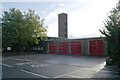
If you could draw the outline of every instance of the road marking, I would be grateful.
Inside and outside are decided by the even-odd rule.
[[[13,66],[6,64],[2,64],[2,65],[13,68]]]
[[[21,66],[24,65],[28,65],[33,63],[31,62],[23,62],[19,63],[17,63],[15,64]]]
[[[48,64],[34,64],[36,65],[31,65],[31,67],[37,67],[35,68],[40,67],[46,67],[50,65]]]
[[[0,61],[5,60],[7,59],[2,59],[4,58],[0,59]]]
[[[30,61],[32,60],[24,59],[15,58],[14,60],[25,61]]]
[[[64,76],[69,75],[73,73],[74,73],[78,72],[82,69],[78,70],[68,73],[61,75],[55,77],[53,78],[58,78]]]
[[[31,74],[37,76],[45,78],[50,78],[46,76],[45,76],[35,73],[22,69],[21,70],[21,71]]]
[[[8,58],[12,60],[24,61],[33,61],[31,60],[25,59],[15,58]]]
[[[68,73],[61,75],[55,77],[53,78],[57,78],[68,75],[69,76],[71,74],[81,71],[81,69]],[[90,70],[91,72],[91,69],[89,68],[83,68],[86,70]],[[92,71],[94,71],[93,69]]]
[[[106,64],[106,62],[103,62],[103,63],[95,67],[92,68],[97,72],[98,72],[104,68]]]
[[[71,75],[66,75],[74,78],[82,78],[82,77]]]
[[[2,57],[2,60],[13,59],[10,57],[6,57],[8,58]]]

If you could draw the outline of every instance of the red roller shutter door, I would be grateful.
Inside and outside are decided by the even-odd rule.
[[[56,43],[52,42],[50,42],[49,45],[49,54],[56,54],[57,52],[57,47]]]
[[[103,40],[97,40],[97,45],[96,49],[97,47],[96,51],[98,56],[102,56],[104,53],[104,49],[103,44],[104,46]]]
[[[90,41],[90,45],[89,43],[90,47],[90,55],[96,55],[96,41]]]
[[[104,50],[103,45],[103,43],[104,45],[103,40],[92,40],[94,41],[90,41],[90,55],[95,56],[102,56],[104,54]]]
[[[68,54],[68,42],[60,42],[59,45],[59,54]]]
[[[81,53],[81,42],[71,42],[71,54],[76,55],[80,55]]]

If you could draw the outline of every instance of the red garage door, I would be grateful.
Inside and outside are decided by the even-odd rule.
[[[104,52],[103,43],[104,45],[103,40],[92,40],[94,41],[90,41],[90,49],[89,47],[90,51],[90,55],[95,56],[100,56],[104,55]]]
[[[54,42],[50,42],[49,45],[49,54],[56,54],[57,52],[57,44]]]
[[[59,54],[68,54],[68,43],[66,42],[60,42],[59,45]]]
[[[81,53],[81,42],[71,42],[71,54],[78,55],[82,54]]]

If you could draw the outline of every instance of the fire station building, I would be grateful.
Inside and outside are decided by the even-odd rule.
[[[70,55],[79,55],[83,56],[81,55],[88,56],[105,56],[106,54],[106,48],[105,43],[103,39],[99,37],[85,38],[72,39],[68,39],[68,27],[67,22],[68,24],[67,15],[66,13],[60,13],[62,14],[58,14],[58,37],[47,37],[46,42],[45,40],[46,44],[46,53],[49,54],[55,54]]]
[[[76,55],[87,56],[91,55],[89,56],[105,56],[106,54],[106,48],[105,43],[103,39],[99,37],[89,38],[75,39],[59,38],[52,37],[48,37],[48,40],[46,41],[47,45],[47,52],[45,53],[50,54],[56,54],[71,55]]]

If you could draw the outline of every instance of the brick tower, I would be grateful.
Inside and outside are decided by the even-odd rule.
[[[68,38],[68,32],[67,25],[68,27],[67,22],[67,14],[65,13],[60,13],[62,14],[58,14],[58,28],[59,26],[58,31],[58,37]]]

